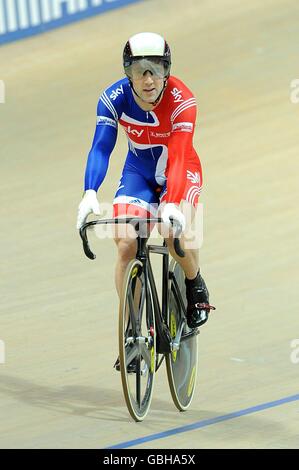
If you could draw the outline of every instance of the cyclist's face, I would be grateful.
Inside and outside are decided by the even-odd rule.
[[[132,78],[134,89],[139,97],[146,102],[150,103],[155,101],[158,97],[163,89],[164,85],[164,78],[159,78],[155,75],[153,75],[149,70],[144,73],[142,77],[137,79]]]

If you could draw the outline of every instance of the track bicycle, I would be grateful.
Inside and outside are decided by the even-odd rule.
[[[149,410],[153,393],[155,375],[165,358],[168,381],[173,401],[178,410],[185,411],[190,405],[194,394],[197,372],[197,336],[199,332],[198,328],[192,329],[187,326],[186,313],[187,303],[185,290],[184,273],[179,264],[174,260],[169,261],[169,252],[165,242],[161,245],[148,245],[147,225],[163,223],[161,218],[147,218],[129,217],[127,218],[103,219],[88,222],[83,225],[80,231],[84,252],[89,259],[96,259],[95,254],[91,251],[87,235],[87,229],[99,224],[130,224],[135,228],[137,239],[137,250],[135,259],[131,260],[128,265],[124,276],[122,294],[119,307],[119,357],[121,377],[124,396],[129,413],[135,421],[142,421],[146,416]],[[150,254],[157,254],[162,255],[162,281],[161,304],[159,298],[150,258]],[[180,245],[179,236],[182,229],[173,222],[173,227],[175,231],[174,246],[177,254],[182,257],[184,253]],[[130,373],[130,366],[134,362],[134,373]]]

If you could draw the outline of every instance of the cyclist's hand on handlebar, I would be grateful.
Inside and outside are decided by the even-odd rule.
[[[166,225],[171,226],[171,219],[173,219],[178,222],[181,226],[182,227],[182,231],[184,231],[186,227],[186,222],[184,214],[182,213],[174,203],[167,203],[162,210],[162,212],[161,216],[163,221]]]
[[[87,218],[89,214],[93,213],[96,215],[100,215],[100,208],[99,203],[97,199],[97,195],[95,190],[87,190],[85,193],[83,198],[79,205],[78,211],[77,224],[77,229],[80,229],[86,221]]]

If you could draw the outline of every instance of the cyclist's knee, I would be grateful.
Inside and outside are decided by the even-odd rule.
[[[115,242],[117,246],[118,250],[118,255],[119,259],[123,262],[127,262],[135,258],[137,248],[136,239],[124,238],[115,238]]]

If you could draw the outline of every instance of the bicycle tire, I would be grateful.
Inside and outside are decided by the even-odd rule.
[[[187,410],[191,403],[194,395],[197,375],[198,363],[198,353],[197,330],[192,330],[185,324],[183,331],[179,349],[166,355],[166,365],[168,381],[172,398],[175,405],[179,411],[183,411]],[[169,286],[169,308],[167,314],[167,322],[172,338],[175,337],[179,322],[182,316],[181,307],[176,297],[172,279],[170,279]],[[183,271],[179,264],[172,259],[169,270],[174,275],[183,298],[185,307],[187,303],[185,291],[185,276]]]
[[[149,410],[153,392],[156,363],[156,352],[155,323],[152,299],[149,291],[146,286],[142,263],[139,260],[135,259],[129,263],[124,276],[123,289],[119,309],[119,350],[120,368],[124,398],[129,412],[132,417],[135,421],[142,421],[146,416]],[[130,373],[126,370],[133,356],[136,366],[136,372]],[[136,294],[136,287],[138,278],[140,283],[140,293]],[[140,327],[137,321],[135,325],[133,319],[139,318]]]

